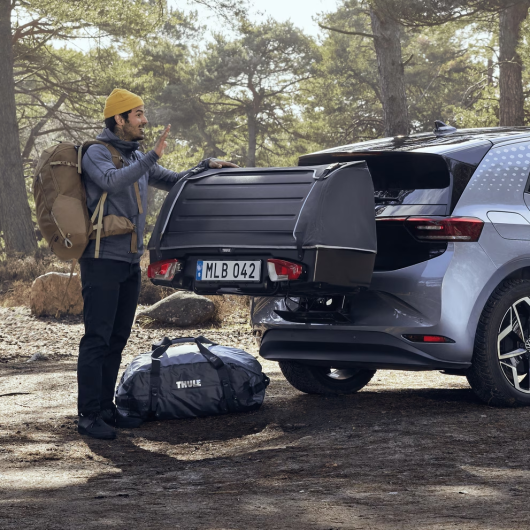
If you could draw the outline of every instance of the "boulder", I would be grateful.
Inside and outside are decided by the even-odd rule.
[[[211,319],[215,313],[215,306],[213,302],[207,298],[190,292],[176,292],[138,314],[163,322],[183,327],[197,325],[205,322]]]
[[[70,275],[66,273],[62,273],[50,272],[37,278],[32,285],[30,300],[30,305],[32,314],[39,316],[49,315],[53,316],[66,314],[75,315],[81,314],[83,310],[83,303],[80,278],[78,274],[73,275],[66,294],[66,290]]]

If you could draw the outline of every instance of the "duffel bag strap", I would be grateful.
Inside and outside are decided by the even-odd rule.
[[[117,406],[129,411],[140,412],[145,407],[141,406],[147,404],[147,403],[143,401],[138,401],[136,398],[132,397],[117,396],[115,399],[115,402]]]
[[[151,357],[150,386],[150,397],[149,414],[155,414],[157,405],[160,385],[160,371],[161,363],[160,358],[172,344],[172,341],[166,337],[159,343],[157,348],[152,352]]]
[[[204,341],[212,346],[216,344],[201,336],[194,339],[201,353],[216,370],[220,380],[223,393],[227,406],[229,412],[235,412],[239,410],[239,407],[236,394],[231,383],[227,366],[222,360],[208,349],[203,343]]]
[[[270,383],[270,378],[265,374],[263,374],[263,381],[249,388],[253,394],[256,394],[266,389]]]

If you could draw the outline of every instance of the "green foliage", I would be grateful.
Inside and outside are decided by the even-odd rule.
[[[491,25],[486,23],[477,24],[463,20],[430,27],[403,27],[402,46],[409,111],[413,132],[431,131],[435,120],[443,120],[463,127],[494,126],[498,124],[498,91],[491,46],[494,42]],[[326,147],[380,137],[384,130],[376,58],[372,39],[367,36],[371,34],[370,20],[363,2],[356,0],[347,0],[323,22],[324,26],[345,28],[356,35],[329,31],[320,48],[323,59],[315,76],[303,85],[299,97],[299,103],[304,110],[304,122],[308,128],[308,136],[321,147]]]
[[[428,26],[436,26],[459,20],[467,21],[488,20],[494,15],[498,15],[499,11],[518,3],[527,3],[527,0],[412,0],[371,0],[371,3],[378,12],[385,16],[393,17],[400,21],[403,25],[411,27]]]
[[[252,165],[256,162],[269,165],[272,161],[283,160],[296,150],[300,134],[298,130],[299,120],[295,99],[301,82],[312,76],[314,63],[320,58],[313,42],[290,23],[280,23],[270,20],[262,24],[254,25],[240,18],[237,39],[229,40],[219,34],[203,51],[194,50],[183,63],[169,55],[164,72],[168,79],[167,84],[156,100],[159,105],[156,114],[157,118],[171,121],[178,135],[208,156],[228,156],[236,161]]]
[[[166,14],[166,0],[17,0],[13,11],[17,20],[14,26],[16,40],[19,36],[25,38],[29,35],[43,39],[51,37],[62,39],[79,36],[81,29],[90,34],[106,35],[119,39],[133,34],[139,37],[144,37],[155,31],[159,25],[164,22]]]
[[[26,176],[30,176],[40,150],[54,141],[65,140],[81,141],[95,135],[101,129],[102,113],[105,98],[116,85],[140,91],[152,88],[156,83],[152,78],[141,74],[124,51],[124,43],[140,39],[148,39],[164,22],[175,17],[174,13],[167,14],[165,0],[20,0],[15,3],[12,20],[15,66],[15,83],[18,120]],[[76,39],[89,36],[98,44],[87,53],[75,49]]]
[[[485,96],[485,90],[488,85],[486,64],[487,60],[481,48],[468,42],[462,24],[452,23],[409,33],[404,51],[406,56],[412,57],[406,68],[406,78],[408,95],[410,103],[409,111],[411,116],[414,131],[418,132],[430,129],[436,119],[453,122],[457,114],[463,121],[463,116]]]

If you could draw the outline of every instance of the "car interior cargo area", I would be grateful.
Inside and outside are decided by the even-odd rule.
[[[150,277],[154,283],[204,294],[228,293],[267,296],[298,295],[343,295],[356,292],[370,285],[377,250],[374,211],[374,187],[369,169],[363,160],[338,164],[289,168],[256,168],[212,170],[182,180],[169,193],[163,205],[148,248],[151,254]]]

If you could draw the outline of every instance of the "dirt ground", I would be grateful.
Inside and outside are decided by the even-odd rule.
[[[254,413],[190,420],[148,423],[136,430],[120,430],[116,441],[98,441],[79,436],[76,431],[76,346],[83,331],[80,319],[35,319],[26,308],[0,308],[0,529],[126,529],[241,530],[253,527],[265,530],[412,529],[525,529],[529,528],[530,450],[530,409],[493,409],[477,401],[464,378],[433,373],[378,372],[370,384],[358,394],[345,397],[308,396],[297,391],[286,382],[275,363],[263,362],[265,371],[273,378],[263,407]],[[135,326],[122,366],[164,335],[177,336],[200,332],[226,345],[237,345],[257,355],[257,348],[243,319],[235,319],[221,329],[185,330]],[[40,360],[27,361],[38,352]]]

